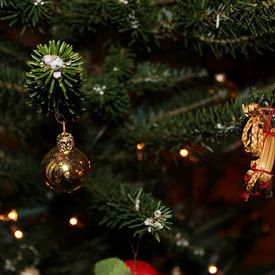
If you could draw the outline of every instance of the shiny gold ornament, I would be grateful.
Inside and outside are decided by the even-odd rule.
[[[74,140],[73,136],[69,133],[64,132],[57,136],[57,146],[51,149],[45,156],[42,161],[42,171],[46,184],[51,188],[57,191],[65,192],[70,193],[78,189],[84,185],[86,179],[89,174],[91,168],[90,163],[88,159],[84,153],[78,149],[74,147]]]

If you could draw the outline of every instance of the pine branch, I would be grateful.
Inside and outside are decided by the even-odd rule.
[[[134,67],[134,61],[135,55],[127,49],[118,47],[111,46],[109,50],[108,54],[105,58],[102,70],[102,73],[108,74],[120,81],[122,81],[126,79],[133,73]]]
[[[10,26],[21,23],[23,25],[22,32],[27,28],[35,27],[38,23],[49,18],[50,10],[49,12],[52,1],[50,0],[46,0],[22,1],[1,1],[0,6],[2,6],[0,13],[0,21],[8,21]]]
[[[14,59],[19,62],[24,63],[26,62],[26,59],[18,54],[16,52],[17,49],[10,49],[10,45],[6,45],[2,43],[0,45],[0,51],[2,55],[2,59],[3,57],[3,55],[9,56],[13,58]]]
[[[255,90],[248,96],[238,97],[236,100],[229,103],[215,105],[213,106],[201,108],[192,112],[184,112],[177,116],[163,116],[162,120],[155,121],[155,117],[149,114],[149,117],[140,119],[139,117],[135,117],[128,125],[126,133],[126,137],[135,144],[141,141],[145,143],[147,148],[152,146],[159,149],[169,149],[177,151],[182,145],[187,144],[208,144],[210,147],[216,144],[220,141],[227,138],[231,138],[240,134],[242,129],[242,125],[245,119],[241,106],[243,103],[256,102],[261,104],[266,101],[269,102],[274,102],[275,86],[271,85],[264,89],[259,90]],[[186,110],[182,108],[181,110]]]
[[[252,40],[258,37],[262,37],[266,35],[266,33],[259,33],[261,34],[257,34],[257,36],[250,35],[244,36],[244,35],[233,38],[214,38],[202,36],[197,36],[196,38],[200,40],[209,44],[218,44],[223,45],[232,44],[236,44],[241,42],[245,42],[251,40]],[[273,34],[275,32],[275,28],[273,28],[272,31]]]
[[[0,126],[2,134],[9,136],[14,136],[17,141],[23,142],[28,137],[31,132],[35,123],[33,116],[30,109],[26,106],[26,94],[23,86],[24,78],[24,71],[20,68],[8,66],[3,64],[4,65],[0,65],[0,115],[1,119]]]
[[[23,87],[24,76],[24,72],[22,69],[4,65],[0,65],[0,88],[3,92],[5,90],[12,91],[16,91],[21,93],[25,92],[24,88]]]
[[[57,14],[53,17],[55,25],[54,34],[60,39],[82,35],[88,32],[98,32],[99,25],[104,26],[110,25],[115,28],[120,32],[131,32],[131,43],[140,38],[145,41],[162,38],[169,37],[173,37],[176,32],[192,43],[195,42],[196,49],[201,52],[203,45],[208,45],[218,55],[226,51],[233,53],[238,49],[246,49],[252,46],[259,48],[269,48],[274,43],[274,39],[266,40],[265,46],[261,43],[265,36],[269,36],[275,31],[272,23],[274,12],[274,7],[272,3],[259,1],[252,4],[246,1],[239,1],[233,4],[230,2],[224,4],[206,3],[202,7],[199,1],[188,2],[184,4],[180,3],[175,4],[172,10],[163,12],[162,8],[155,9],[156,3],[152,3],[151,7],[146,3],[141,0],[139,5],[135,5],[129,1],[129,4],[123,4],[118,1],[99,2],[93,1],[78,3],[72,1],[68,4],[62,2],[57,8]],[[161,5],[171,5],[170,1]],[[63,32],[65,27],[68,32]],[[146,15],[150,10],[150,16]],[[211,44],[215,44],[214,48]]]
[[[106,169],[104,171],[100,171],[94,175],[94,177],[90,187],[92,199],[92,208],[99,210],[102,214],[102,219],[100,223],[112,228],[116,227],[120,229],[126,228],[132,232],[133,236],[138,236],[140,237],[147,232],[151,233],[159,242],[159,234],[164,231],[170,229],[171,222],[170,220],[172,216],[171,211],[168,207],[164,206],[161,202],[153,198],[150,194],[146,193],[145,194],[141,188],[134,187],[124,183],[123,184],[119,178],[114,178],[112,174]]]
[[[271,50],[275,42],[274,33],[274,2],[255,0],[252,4],[249,0],[220,2],[215,0],[201,2],[200,0],[190,1],[151,1],[143,0],[138,2],[129,0],[125,2],[113,0],[108,1],[84,0],[80,2],[75,0],[71,1],[58,1],[54,9],[50,1],[43,1],[43,6],[39,0],[33,2],[11,1],[1,1],[3,9],[0,15],[1,20],[9,20],[11,25],[20,22],[25,27],[43,26],[44,20],[48,21],[49,15],[52,11],[51,21],[53,36],[59,39],[76,39],[92,32],[98,34],[105,31],[111,35],[116,32],[114,39],[118,41],[125,39],[124,33],[126,33],[129,46],[138,43],[142,43],[145,49],[150,50],[151,46],[163,39],[183,39],[194,47],[201,54],[204,47],[208,47],[218,56],[227,53],[233,54],[237,51],[247,52],[250,47],[257,50],[266,49]]]
[[[126,116],[130,109],[130,99],[129,95],[126,90],[123,86],[116,78],[112,78],[110,74],[103,74],[99,76],[93,75],[90,76],[83,86],[82,89],[83,94],[85,94],[85,98],[87,102],[86,108],[94,113],[102,119],[107,120],[111,120],[116,122],[120,122],[128,117]]]
[[[219,237],[214,229],[218,228],[222,228],[224,225],[233,220],[236,214],[236,208],[232,208],[230,209],[226,209],[214,211],[216,213],[211,215],[205,223],[200,223],[195,226],[188,226],[195,222],[191,216],[187,218],[185,226],[180,226],[174,225],[173,230],[164,236],[164,240],[168,243],[169,250],[173,253],[175,258],[180,257],[184,255],[188,257],[194,261],[198,264],[203,266],[209,262],[209,255],[215,254],[219,250],[224,246],[227,240],[219,240]],[[213,243],[217,243],[217,244],[213,249]]]
[[[40,169],[34,170],[34,167],[37,167],[37,163],[32,159],[27,157],[21,156],[18,154],[16,159],[10,156],[7,152],[1,151],[3,153],[0,157],[0,171],[1,187],[7,184],[11,185],[14,191],[18,191],[25,192],[34,188],[38,190],[39,186],[35,183],[39,177],[36,171]]]
[[[177,86],[189,86],[197,82],[201,82],[205,81],[207,74],[205,70],[200,68],[189,68],[175,69],[163,64],[159,63],[141,62],[134,66],[134,56],[130,51],[123,48],[115,47],[110,47],[109,52],[104,61],[102,71],[100,75],[90,74],[82,87],[82,91],[85,96],[87,103],[87,109],[95,113],[96,116],[105,119],[110,119],[113,121],[119,121],[127,119],[127,114],[129,113],[131,105],[134,105],[136,100],[140,97],[151,92],[160,92],[171,93],[171,90]],[[130,101],[130,95],[132,100]]]
[[[152,2],[156,5],[163,6],[161,5],[165,6],[168,5],[173,4],[177,1],[175,0],[155,0]]]
[[[95,33],[97,29],[103,26],[107,26],[110,21],[112,16],[111,11],[111,4],[116,1],[90,1],[86,0],[80,1],[73,0],[71,1],[63,0],[56,2],[56,15],[52,18],[54,27],[52,31],[53,35],[57,39],[65,40],[70,39],[74,39],[77,37],[83,37],[87,33]],[[63,30],[66,29],[66,32]]]
[[[180,107],[178,108],[156,117],[155,120],[155,121],[163,119],[163,117],[170,117],[177,116],[184,113],[191,111],[198,108],[209,104],[215,102],[223,100],[228,98],[228,93],[223,91],[205,99],[199,100],[198,101],[186,106]]]
[[[195,83],[199,78],[201,82],[207,75],[207,73],[204,69],[198,68],[190,68],[184,67],[180,70],[172,68],[166,65],[159,63],[142,62],[137,65],[136,71],[126,83],[126,88],[132,92],[134,92],[139,95],[148,94],[148,92],[162,92],[164,91],[168,93],[173,86],[179,85],[183,86],[189,83]]]
[[[0,81],[0,90],[3,89],[11,90],[19,92],[25,92],[25,88],[24,90],[23,86],[13,83],[10,82]]]
[[[81,57],[77,52],[73,52],[72,46],[63,42],[51,40],[48,44],[38,45],[31,56],[33,58],[27,62],[30,69],[30,71],[26,73],[26,86],[30,99],[31,104],[36,108],[38,113],[44,113],[48,115],[51,113],[61,114],[68,119],[77,116],[81,109],[80,103],[83,99],[80,89],[82,74],[82,66],[83,62]]]
[[[0,88],[1,93],[0,100],[0,115],[1,119],[0,126],[0,130],[1,134],[10,138],[14,137],[15,141],[23,144],[30,135],[37,122],[38,121],[34,119],[33,114],[30,109],[26,105],[26,98],[22,95],[20,87],[20,95],[16,90],[14,84],[12,84],[12,89],[7,91],[7,87],[5,84],[4,90]],[[1,87],[1,80],[0,85]]]
[[[245,53],[250,46],[256,49],[265,48],[269,49],[274,42],[273,36],[274,28],[274,4],[264,1],[254,1],[252,4],[251,1],[226,1],[222,3],[213,1],[200,3],[202,1],[186,1],[177,3],[177,19],[178,29],[186,38],[186,40],[191,42],[200,53],[206,44],[218,55],[229,52],[233,54],[238,48]],[[266,41],[265,46],[259,41]]]

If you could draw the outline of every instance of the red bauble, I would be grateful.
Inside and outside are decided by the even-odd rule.
[[[157,275],[159,274],[153,266],[145,262],[141,261],[136,261],[136,262],[132,260],[127,260],[123,262],[130,268],[130,269],[133,274],[134,275]],[[134,267],[135,265],[136,269],[135,271]]]

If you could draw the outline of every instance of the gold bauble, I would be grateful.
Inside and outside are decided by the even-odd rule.
[[[78,189],[84,185],[86,179],[89,174],[91,168],[90,163],[88,159],[84,153],[78,149],[74,147],[74,140],[73,136],[69,133],[63,133],[57,136],[57,146],[51,149],[45,156],[42,161],[42,171],[46,184],[51,188],[58,191],[70,193]]]

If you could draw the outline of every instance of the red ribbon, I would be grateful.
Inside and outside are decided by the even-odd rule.
[[[265,189],[269,186],[272,181],[272,180],[267,181],[269,182],[261,182],[260,184],[263,189]],[[250,179],[250,177],[247,173],[244,177],[244,181],[247,183]]]
[[[259,192],[253,192],[251,195],[246,192],[245,192],[239,197],[242,199],[246,201],[248,200],[250,196],[256,197],[261,196],[261,193]]]
[[[264,173],[266,173],[270,175],[274,175],[272,173],[263,169],[257,169],[256,167],[256,163],[254,163],[252,167],[250,169],[255,172]]]
[[[274,111],[275,109],[270,107],[269,105],[268,112],[268,122],[267,129],[264,139],[264,143],[265,143],[267,136],[271,136],[274,137],[275,135],[275,133],[274,133],[270,131],[272,123],[272,119],[275,111]]]

